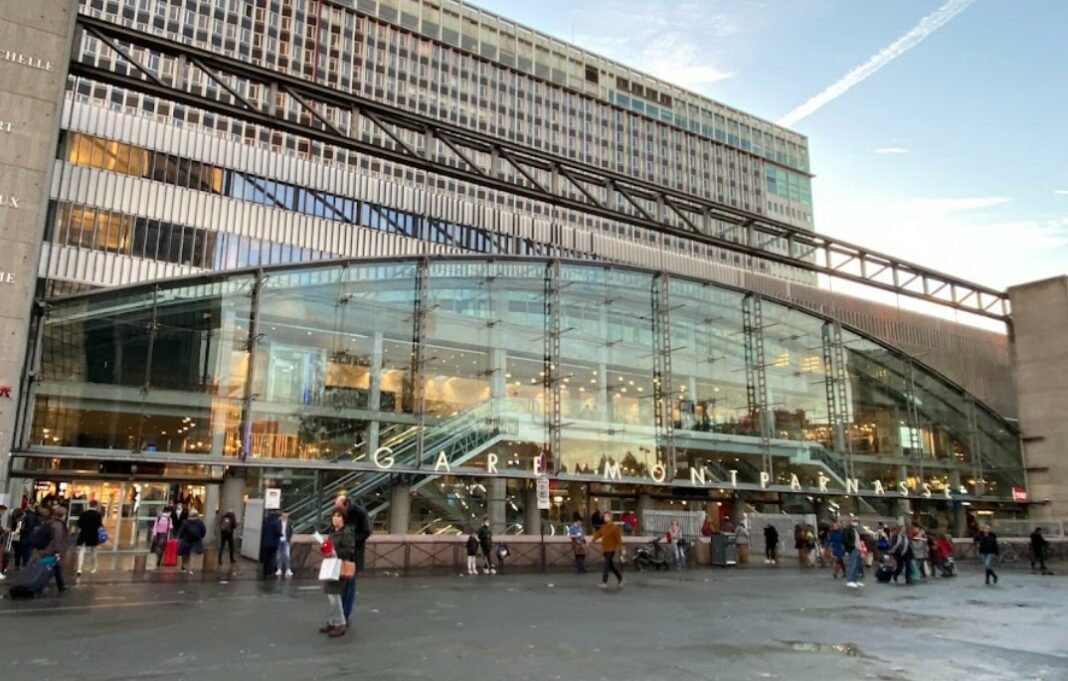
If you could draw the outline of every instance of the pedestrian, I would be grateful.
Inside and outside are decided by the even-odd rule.
[[[600,510],[595,508],[595,509],[591,515],[591,526],[594,532],[600,529],[603,524],[603,518],[602,514]]]
[[[0,581],[4,581],[7,577],[8,561],[9,552],[11,551],[11,539],[10,520],[7,506],[0,503]]]
[[[763,532],[765,540],[765,564],[777,564],[779,536],[777,530],[771,523],[765,525]]]
[[[744,565],[748,564],[750,549],[750,538],[749,531],[744,520],[737,527],[735,531],[739,565]]]
[[[913,553],[915,563],[921,576],[926,577],[930,568],[929,561],[929,554],[928,537],[921,525],[917,521],[914,525],[910,542]]]
[[[479,541],[474,530],[471,529],[466,544],[467,566],[467,575],[478,575],[477,560],[479,549]]]
[[[234,536],[237,525],[237,518],[232,508],[228,510],[219,517],[216,528],[219,536],[218,558],[217,562],[221,567],[224,553],[224,548],[228,547],[230,564],[232,567],[235,561],[234,556]]]
[[[182,524],[189,518],[189,510],[179,501],[173,508],[171,512],[171,525],[172,531],[176,537],[180,531]]]
[[[158,569],[162,567],[163,558],[167,542],[173,529],[172,512],[169,507],[164,506],[159,512],[156,519],[153,524],[152,529],[151,552],[155,554],[157,558],[156,568]]]
[[[899,576],[904,573],[906,585],[911,585],[913,581],[912,571],[913,567],[913,554],[906,526],[899,526],[895,532],[895,539],[891,548],[891,552],[896,564],[893,576],[893,581],[897,584]]]
[[[674,556],[677,569],[683,569],[686,565],[685,540],[682,534],[681,524],[675,519],[673,519],[666,534],[667,543],[674,547]]]
[[[351,617],[354,610],[357,584],[357,576],[364,570],[365,548],[366,542],[372,531],[370,519],[365,508],[355,498],[344,495],[340,495],[335,501],[335,508],[340,508],[344,514],[346,529],[353,534],[353,544],[352,559],[355,565],[355,572],[351,578],[344,580],[342,595],[342,604],[346,628],[351,627]]]
[[[492,530],[490,526],[490,522],[488,516],[483,518],[482,525],[479,527],[477,535],[484,560],[484,574],[495,574],[497,570],[493,567],[492,550]]]
[[[342,502],[332,510],[329,537],[323,544],[324,557],[357,563],[355,535],[351,526],[346,523],[346,514],[350,507]],[[353,577],[324,581],[324,592],[327,596],[329,604],[329,613],[327,623],[318,630],[328,635],[332,638],[343,636],[346,632],[349,625],[349,616],[344,613],[344,596],[348,582],[355,582],[355,564]]]
[[[875,534],[875,552],[874,559],[882,563],[890,551],[892,544],[890,540],[890,536],[883,522],[878,522]]]
[[[77,524],[79,531],[76,541],[77,551],[77,559],[76,576],[82,576],[85,554],[89,553],[92,559],[92,566],[90,573],[95,574],[98,568],[97,555],[97,549],[99,544],[100,532],[103,526],[103,519],[98,509],[98,501],[94,499],[89,501],[89,506],[87,510],[83,511],[79,517]]]
[[[179,554],[181,558],[181,572],[192,574],[193,570],[189,563],[191,553],[202,554],[204,549],[203,541],[207,534],[207,528],[200,517],[200,513],[194,508],[189,512],[178,533],[179,549]]]
[[[46,519],[45,510],[40,503],[36,507],[32,506],[28,507],[25,512],[22,519],[22,526],[20,532],[21,536],[22,564],[26,566],[30,562],[34,549],[32,538],[37,526],[43,523]]]
[[[851,588],[863,587],[863,559],[866,552],[863,537],[856,523],[855,516],[850,515],[842,529],[842,543],[843,553],[846,563],[846,587]]]
[[[279,541],[276,553],[276,565],[275,576],[279,578],[290,578],[293,576],[291,560],[291,550],[293,530],[290,522],[288,513],[282,512],[279,518]]]
[[[23,531],[23,519],[25,512],[22,508],[15,508],[10,515],[8,540],[10,547],[10,552],[13,559],[15,571],[21,569],[24,564]]]
[[[587,553],[587,549],[586,538],[581,516],[577,511],[573,516],[572,522],[568,528],[574,559],[575,570],[579,573],[586,573],[585,560]]]
[[[261,565],[261,571],[263,579],[267,579],[270,575],[276,573],[275,564],[281,537],[281,524],[278,516],[273,510],[266,513],[261,531],[261,540],[259,557]]]
[[[715,532],[715,524],[711,514],[712,513],[706,512],[701,529],[702,536],[711,537]]]
[[[591,539],[591,543],[595,543],[598,539],[602,540],[604,563],[600,588],[607,588],[608,574],[612,573],[617,577],[619,589],[624,586],[624,578],[615,563],[615,555],[622,545],[622,534],[619,526],[614,523],[610,512],[604,512],[603,517],[603,525],[596,531]]]
[[[1048,550],[1049,543],[1043,535],[1041,527],[1036,527],[1030,535],[1030,545],[1031,555],[1030,560],[1032,572],[1034,572],[1037,564],[1039,567],[1042,575],[1049,575],[1054,574],[1048,570],[1045,562]]]
[[[980,559],[985,569],[985,584],[990,585],[992,577],[995,586],[998,582],[998,577],[995,571],[999,554],[999,549],[996,534],[992,532],[990,525],[983,525],[977,538],[977,546]]]
[[[62,558],[68,546],[68,532],[66,523],[67,515],[66,508],[58,504],[50,510],[49,517],[41,519],[39,527],[34,531],[44,533],[39,529],[41,525],[48,527],[48,543],[39,552],[39,558],[49,558],[54,560],[53,573],[58,591],[62,593],[67,590],[62,572]]]
[[[831,554],[832,576],[836,580],[841,573],[844,577],[847,573],[845,561],[846,551],[844,545],[844,537],[845,533],[841,525],[837,522],[833,522],[826,534],[826,545]]]

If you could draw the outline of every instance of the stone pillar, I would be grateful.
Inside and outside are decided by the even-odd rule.
[[[219,501],[219,508],[222,512],[233,511],[238,519],[238,527],[242,524],[244,508],[243,500],[245,492],[245,478],[234,475],[235,471],[231,470],[223,479],[220,492]]]
[[[405,484],[394,484],[391,488],[390,496],[389,529],[390,534],[408,534],[410,526],[410,515],[411,505],[410,486]]]
[[[204,515],[203,519],[205,523],[207,531],[207,535],[206,540],[212,540],[216,539],[216,519],[218,518],[220,498],[220,485],[216,484],[208,484],[206,488],[204,503]]]
[[[65,86],[77,3],[73,0],[36,0],[32,2],[2,2],[0,10],[0,192],[0,320],[0,493],[8,488],[9,453],[21,445],[13,439],[16,418],[28,384],[24,370],[36,284],[46,219],[50,185],[59,132],[59,117]]]
[[[490,519],[491,528],[494,535],[504,534],[506,527],[506,511],[507,495],[506,480],[502,478],[490,478],[487,487],[488,494],[487,503],[487,514]]]
[[[537,505],[537,489],[532,486],[524,490],[524,534],[533,535],[539,535],[541,531],[542,514]]]
[[[637,534],[645,534],[645,517],[646,511],[653,509],[653,501],[651,496],[647,491],[642,491],[638,494],[636,506],[636,514],[638,518],[638,527]]]

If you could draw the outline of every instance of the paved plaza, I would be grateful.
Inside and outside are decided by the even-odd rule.
[[[467,681],[478,679],[646,680],[747,679],[914,681],[1036,679],[1056,681],[1068,680],[1068,634],[1064,627],[1068,580],[1006,571],[998,587],[984,587],[981,574],[967,569],[960,577],[911,587],[870,584],[863,590],[849,591],[825,571],[783,567],[778,569],[698,570],[682,573],[628,573],[625,588],[597,589],[598,575],[542,574],[408,578],[378,576],[360,581],[357,624],[343,639],[329,640],[315,631],[326,615],[326,602],[316,582],[203,582],[199,579],[155,584],[81,584],[58,598],[51,590],[42,598],[26,602],[0,601],[0,650],[11,678],[46,680],[179,679],[242,681],[248,679],[428,679]]]

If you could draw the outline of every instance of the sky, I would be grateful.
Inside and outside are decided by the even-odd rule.
[[[540,0],[474,0],[477,5],[755,115],[790,127],[809,138],[815,224],[817,231],[997,289],[1068,273],[1068,55],[1065,48],[1068,2],[1058,0]]]

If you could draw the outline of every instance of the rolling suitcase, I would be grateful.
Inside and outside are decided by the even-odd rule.
[[[9,586],[9,592],[12,598],[33,598],[40,594],[52,578],[54,563],[42,562],[38,560],[22,568],[13,578]]]
[[[177,565],[178,559],[178,552],[179,542],[175,539],[168,539],[165,543],[163,552],[162,565],[165,567],[173,567]]]
[[[878,582],[883,583],[887,583],[891,581],[894,571],[894,567],[883,562],[877,569],[875,574]]]

